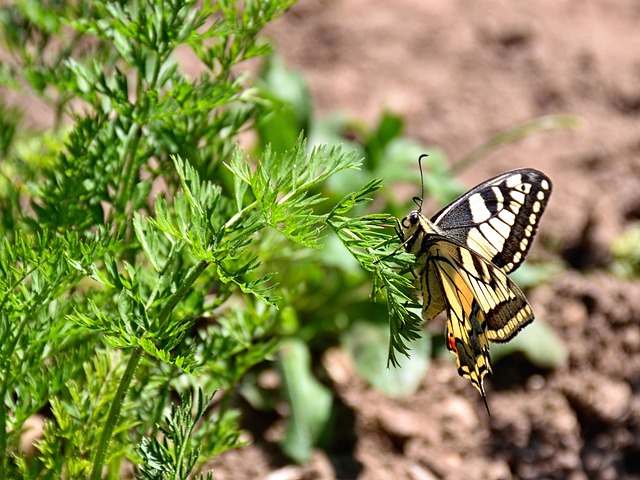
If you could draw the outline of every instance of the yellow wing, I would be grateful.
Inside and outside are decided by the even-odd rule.
[[[507,276],[504,272],[472,251],[439,235],[430,235],[425,243],[427,254],[421,282],[423,298],[423,316],[427,321],[442,304],[447,309],[447,346],[456,356],[459,375],[470,380],[480,393],[487,404],[483,383],[484,376],[491,371],[489,347],[489,341],[505,342],[512,338],[522,328],[533,320],[533,313],[523,293]]]
[[[432,262],[425,262],[416,273],[422,297],[422,318],[427,322],[434,318],[445,309],[445,302],[439,278],[436,272],[436,265]]]

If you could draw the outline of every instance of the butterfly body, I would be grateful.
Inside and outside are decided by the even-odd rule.
[[[414,273],[418,280],[423,302],[422,316],[425,321],[431,320],[443,310],[447,312],[446,342],[448,349],[456,355],[459,375],[471,381],[481,394],[487,406],[483,383],[484,376],[491,371],[489,342],[507,342],[535,318],[523,291],[506,275],[519,267],[529,250],[541,216],[546,206],[552,187],[548,177],[535,169],[521,169],[504,173],[475,187],[429,219],[422,215],[421,206],[399,221],[398,235],[406,251],[417,256],[419,265]]]

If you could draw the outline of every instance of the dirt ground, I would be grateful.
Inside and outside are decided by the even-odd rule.
[[[290,466],[269,442],[255,436],[252,446],[224,454],[217,459],[216,479],[267,478],[271,480],[353,478],[370,480],[396,478],[421,479],[640,479],[640,283],[614,277],[607,271],[611,242],[640,217],[640,2],[636,0],[541,0],[536,2],[439,0],[302,0],[268,30],[287,66],[301,71],[308,80],[319,115],[340,110],[373,123],[385,107],[407,118],[407,135],[424,143],[441,147],[453,162],[503,129],[542,115],[565,113],[583,118],[581,128],[537,134],[489,155],[460,174],[469,186],[504,170],[527,166],[541,169],[554,180],[554,192],[530,257],[562,261],[567,267],[556,279],[526,292],[535,312],[552,326],[568,348],[568,362],[562,367],[546,372],[504,362],[494,367],[494,376],[486,381],[493,416],[488,419],[477,393],[448,363],[435,360],[417,394],[394,401],[375,392],[354,375],[341,351],[328,353],[326,366],[345,365],[334,386],[353,435],[331,453],[318,451],[307,467]]]

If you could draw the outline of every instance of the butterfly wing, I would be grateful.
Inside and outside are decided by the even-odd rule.
[[[460,273],[460,261],[450,254],[450,245],[445,241],[434,241],[428,262],[432,267],[440,283],[447,314],[446,336],[448,349],[456,355],[458,371],[459,375],[470,380],[486,401],[486,396],[483,385],[483,378],[490,370],[489,344],[485,333],[486,329],[486,321],[467,279]]]
[[[434,318],[445,309],[445,299],[443,295],[441,284],[437,271],[437,265],[433,262],[427,262],[419,268],[416,274],[420,286],[420,290],[422,297],[422,317],[427,323]]]
[[[481,394],[486,405],[486,397],[483,386],[483,378],[490,369],[489,341],[505,342],[512,338],[521,329],[533,320],[533,313],[523,293],[508,277],[505,273],[473,251],[458,243],[440,235],[433,234],[426,236],[423,246],[427,252],[425,264],[429,266],[425,273],[433,272],[437,278],[444,305],[447,311],[447,347],[456,355],[459,375],[468,378]],[[422,277],[423,298],[432,298],[424,291],[425,285],[429,286],[430,281]]]
[[[520,169],[504,173],[478,185],[443,209],[431,219],[432,223],[449,238],[456,240],[487,259],[507,273],[511,272],[519,267],[529,250],[538,227],[540,218],[545,209],[552,187],[550,179],[544,174],[534,169]]]
[[[437,272],[445,299],[445,304],[450,304],[457,299],[461,299],[460,295],[449,295],[444,283],[457,285],[457,291],[465,294],[464,304],[469,312],[471,307],[471,297],[476,301],[485,321],[482,325],[488,340],[501,343],[511,340],[520,330],[533,321],[534,317],[532,310],[523,292],[504,272],[473,251],[447,238],[437,235],[430,235],[428,239],[428,263],[433,264],[433,270]]]

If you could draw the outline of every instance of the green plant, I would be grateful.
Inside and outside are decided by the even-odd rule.
[[[13,58],[0,73],[1,84],[38,96],[51,106],[56,124],[47,132],[27,131],[9,109],[0,110],[3,128],[0,197],[3,242],[0,251],[1,394],[5,404],[0,413],[0,478],[116,478],[127,461],[145,478],[187,478],[210,456],[240,445],[238,419],[229,395],[205,409],[214,390],[233,391],[251,367],[273,357],[292,320],[303,319],[306,292],[284,275],[302,271],[308,287],[318,269],[308,262],[330,232],[387,288],[397,332],[393,347],[406,351],[405,341],[415,337],[420,319],[405,312],[410,282],[391,268],[409,266],[409,256],[399,255],[380,263],[394,239],[389,215],[347,216],[361,210],[381,184],[372,179],[338,197],[322,194],[322,186],[333,176],[361,165],[356,153],[334,148],[307,148],[302,136],[286,149],[262,148],[258,159],[250,159],[237,145],[240,135],[275,105],[236,73],[241,62],[269,50],[256,37],[263,26],[291,6],[289,1],[202,2],[188,2],[62,2],[9,5],[0,16],[4,46]],[[27,420],[40,411],[46,418],[35,454],[22,451],[20,442]],[[195,81],[185,76],[173,57],[178,48],[188,47],[200,59],[202,71]],[[164,413],[179,397],[183,406]],[[192,394],[196,383],[207,393]]]
[[[626,230],[615,239],[611,247],[612,258],[610,263],[609,268],[614,274],[622,278],[637,278],[640,274],[640,250],[638,241],[640,238],[640,224],[633,222]]]

